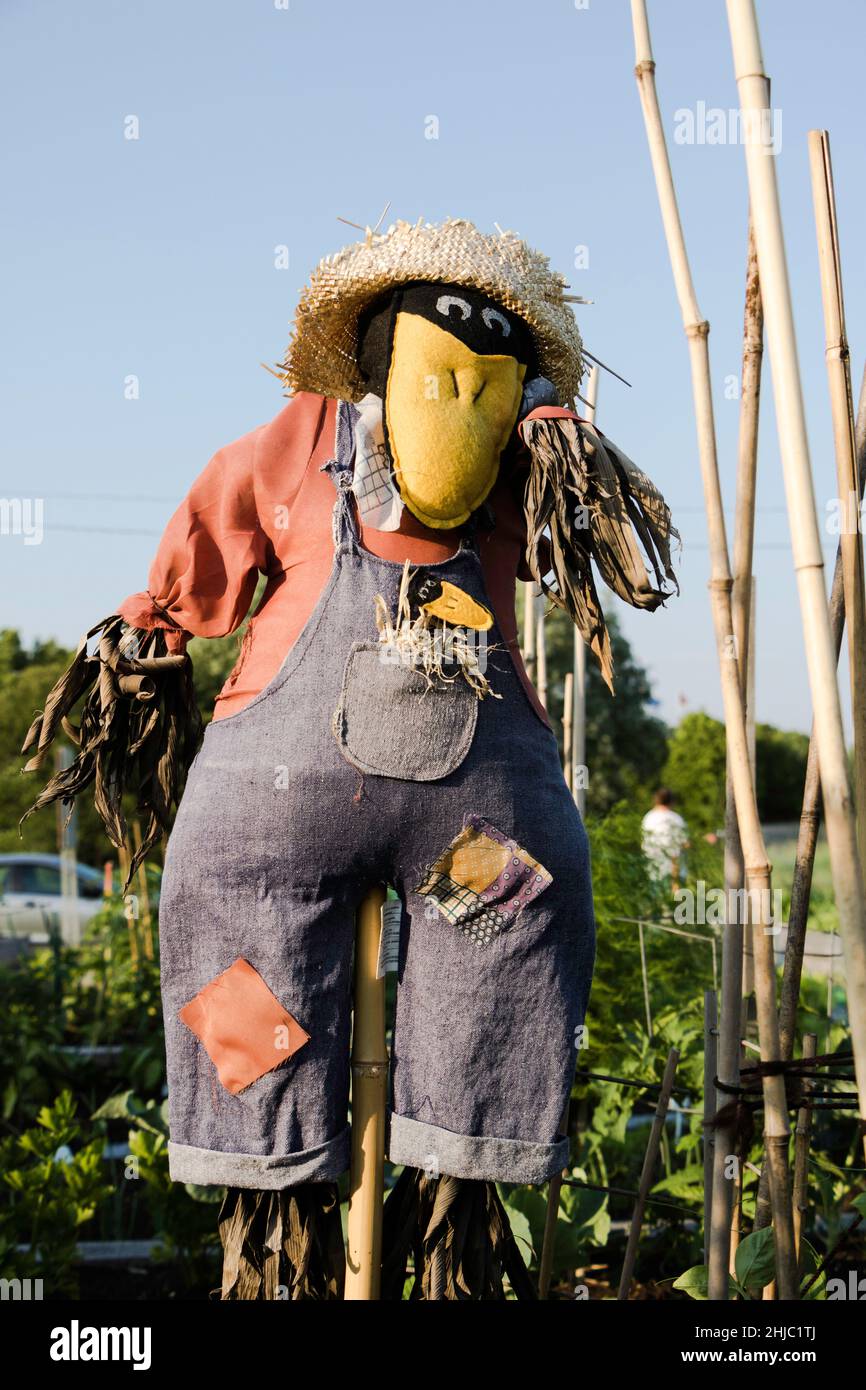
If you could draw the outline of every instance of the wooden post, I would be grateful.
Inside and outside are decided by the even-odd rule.
[[[621,1301],[627,1300],[636,1258],[646,1201],[658,1158],[660,1144],[676,1073],[679,1055],[677,1049],[671,1049],[668,1056],[659,1097],[645,1154],[638,1190],[617,1297]]]
[[[385,1041],[385,979],[377,977],[377,971],[385,889],[378,885],[368,892],[358,910],[355,950],[354,1010],[352,1044],[352,1107],[351,1152],[345,1301],[373,1301],[379,1298],[381,1279],[381,1254],[385,1127],[388,1062]]]
[[[700,314],[691,275],[658,101],[645,0],[632,0],[637,78],[668,247],[690,355],[699,450],[707,518],[711,569],[710,594],[720,672],[727,740],[739,829],[743,847],[747,885],[753,905],[757,1008],[762,1057],[775,1062],[779,1053],[773,946],[768,930],[772,925],[770,865],[759,820],[749,756],[744,694],[740,679],[731,606],[732,582],[717,457],[708,346],[709,325]],[[776,1261],[783,1298],[796,1298],[792,1208],[787,1156],[790,1133],[783,1076],[770,1075],[763,1078],[765,1143],[770,1167]],[[729,1205],[727,1219],[717,1223],[714,1204],[709,1284],[709,1298],[728,1299]],[[716,1140],[716,1171],[725,1146]],[[722,1018],[726,1008],[723,977]]]
[[[814,1083],[809,1079],[803,1079],[803,1101],[798,1110],[795,1132],[794,1186],[794,1208],[795,1240],[799,1266],[802,1232],[805,1214],[808,1208],[808,1164],[812,1110],[808,1097]],[[815,1058],[817,1051],[817,1034],[807,1033],[803,1039],[803,1059]]]
[[[775,164],[766,143],[756,133],[771,120],[768,80],[764,71],[754,0],[726,0],[743,123],[752,133],[744,145],[775,396],[777,427],[784,474],[795,572],[797,577],[824,800],[825,818],[836,899],[844,945],[849,1013],[861,1117],[866,1122],[866,913],[831,631],[824,582],[820,530],[817,518]],[[778,1225],[778,1208],[773,1199],[774,1231]],[[780,1286],[780,1297],[789,1296]]]

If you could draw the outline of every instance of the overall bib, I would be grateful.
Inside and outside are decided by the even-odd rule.
[[[496,625],[487,633],[489,694],[480,701],[463,676],[429,686],[418,670],[383,658],[374,615],[377,594],[394,614],[403,565],[371,555],[360,543],[349,474],[334,461],[324,466],[336,484],[333,569],[311,616],[270,684],[239,712],[210,724],[191,770],[169,843],[159,910],[169,1093],[171,1176],[177,1181],[269,1189],[337,1178],[349,1164],[348,1104],[355,912],[367,889],[378,881],[393,884],[402,904],[391,1071],[388,1156],[392,1162],[468,1178],[539,1184],[565,1166],[569,1148],[558,1128],[572,1081],[594,964],[595,936],[587,836],[563,778],[555,736],[533,710]],[[448,561],[422,566],[432,580],[445,580],[489,608],[477,548],[470,537]]]

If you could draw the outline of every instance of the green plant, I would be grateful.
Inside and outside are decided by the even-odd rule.
[[[774,1234],[771,1226],[754,1231],[743,1239],[738,1246],[735,1255],[735,1276],[729,1275],[729,1296],[745,1300],[761,1300],[765,1287],[772,1282],[775,1272]],[[801,1241],[800,1285],[803,1297],[808,1300],[823,1299],[826,1295],[826,1276],[823,1272],[817,1279],[810,1283],[819,1266],[819,1255],[807,1241]],[[690,1268],[674,1282],[673,1287],[684,1292],[694,1300],[703,1301],[708,1299],[708,1266],[702,1265]]]
[[[0,1170],[6,1193],[0,1209],[0,1236],[3,1242],[3,1267],[16,1277],[42,1277],[50,1295],[76,1293],[76,1242],[81,1228],[89,1222],[113,1191],[106,1179],[102,1158],[103,1144],[99,1139],[81,1145],[82,1132],[72,1095],[64,1090],[51,1105],[40,1109],[35,1127],[0,1142]],[[16,1246],[27,1246],[25,1251],[16,1251]]]
[[[127,1125],[129,1152],[123,1163],[122,1181],[142,1184],[151,1224],[158,1243],[154,1258],[177,1265],[183,1281],[188,1288],[201,1286],[212,1275],[218,1246],[217,1213],[225,1189],[176,1183],[169,1176],[167,1102],[142,1101],[128,1090],[110,1098],[92,1116],[95,1123],[123,1120]]]

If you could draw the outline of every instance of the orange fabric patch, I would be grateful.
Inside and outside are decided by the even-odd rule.
[[[238,958],[228,969],[207,984],[179,1013],[178,1017],[200,1040],[216,1068],[220,1082],[230,1093],[237,1094],[288,1059],[309,1041],[310,1036],[278,1001],[257,971],[244,959]]]

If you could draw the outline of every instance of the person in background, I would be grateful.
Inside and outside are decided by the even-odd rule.
[[[653,806],[642,819],[642,846],[653,876],[658,880],[669,879],[675,888],[685,873],[684,851],[689,847],[687,824],[681,815],[674,809],[675,795],[669,788],[662,787],[655,794]]]

